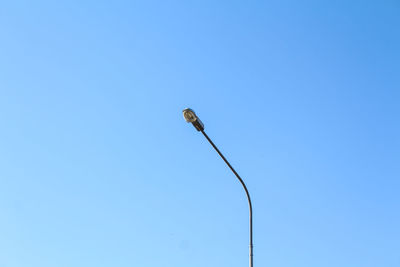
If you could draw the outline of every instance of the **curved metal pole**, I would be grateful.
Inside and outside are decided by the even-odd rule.
[[[243,180],[242,179],[223,155],[212,141],[204,131],[205,130],[201,130],[202,133],[208,141],[213,147],[235,175],[242,185],[246,193],[248,201],[249,209],[249,228],[250,232],[249,249],[249,267],[253,267],[253,234],[252,213],[252,205],[249,192]]]

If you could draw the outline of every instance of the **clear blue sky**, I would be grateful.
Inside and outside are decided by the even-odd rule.
[[[398,0],[369,1],[146,1],[5,1],[0,8],[0,267],[179,267],[248,266],[248,213],[245,195],[240,185],[202,136],[183,120],[181,110],[187,107],[193,108],[205,123],[207,132],[246,181],[254,202],[255,267],[400,267],[400,4]]]

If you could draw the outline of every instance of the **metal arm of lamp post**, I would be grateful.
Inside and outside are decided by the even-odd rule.
[[[249,242],[249,267],[253,267],[253,236],[252,209],[252,205],[250,195],[246,186],[243,180],[231,165],[208,136],[204,131],[204,126],[200,119],[197,116],[194,111],[188,108],[183,111],[183,114],[186,121],[192,123],[195,128],[202,133],[215,150],[228,166],[235,175],[243,187],[246,193],[247,198],[249,207],[249,237],[250,235]]]

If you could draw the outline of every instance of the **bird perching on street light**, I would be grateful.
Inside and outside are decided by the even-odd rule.
[[[247,187],[242,179],[222,154],[216,146],[204,131],[204,125],[196,114],[192,109],[188,108],[183,110],[183,115],[185,119],[188,123],[192,123],[195,128],[203,134],[208,141],[217,152],[224,161],[235,175],[242,185],[246,193],[247,198],[249,207],[249,227],[250,233],[249,231],[250,236],[249,241],[249,267],[253,267],[253,235],[252,212],[252,205],[249,193]]]

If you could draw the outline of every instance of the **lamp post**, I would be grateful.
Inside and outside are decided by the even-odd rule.
[[[197,130],[201,132],[216,151],[219,155],[224,161],[235,175],[243,187],[245,191],[247,197],[249,208],[249,267],[253,267],[253,235],[252,212],[252,205],[249,192],[243,180],[223,155],[212,141],[204,131],[204,125],[201,121],[197,116],[194,111],[189,108],[183,110],[183,115],[185,119],[188,123],[192,123],[192,124]]]

